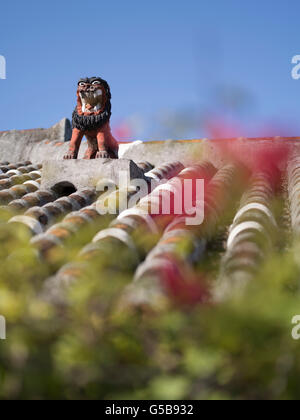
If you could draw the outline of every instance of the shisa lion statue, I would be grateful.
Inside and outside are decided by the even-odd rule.
[[[118,159],[118,143],[112,134],[109,123],[111,115],[111,95],[108,83],[100,77],[92,77],[92,78],[79,79],[77,91],[77,105],[72,116],[72,136],[68,153],[64,157],[64,159],[77,159],[81,143],[84,136],[86,136],[88,148],[83,159],[111,158]]]

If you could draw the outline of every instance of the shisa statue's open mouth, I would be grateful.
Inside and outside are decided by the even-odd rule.
[[[101,89],[97,89],[96,91],[92,90],[81,91],[79,94],[81,99],[82,105],[82,112],[95,112],[99,111],[102,107],[103,96],[102,91]]]

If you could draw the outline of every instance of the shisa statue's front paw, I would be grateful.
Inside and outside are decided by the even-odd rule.
[[[106,151],[98,151],[96,155],[96,159],[108,159],[109,157],[109,153]]]
[[[66,160],[78,159],[77,158],[77,153],[69,151],[68,153],[64,155],[63,159]]]

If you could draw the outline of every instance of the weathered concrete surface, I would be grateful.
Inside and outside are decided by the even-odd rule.
[[[179,141],[167,140],[162,142],[136,142],[120,146],[120,154],[123,158],[132,159],[136,162],[148,161],[155,166],[164,164],[165,163],[173,161],[180,161],[186,166],[202,159],[208,151],[207,149],[212,146],[204,140],[190,141]]]
[[[36,163],[40,159],[39,152],[41,145],[55,144],[69,141],[71,137],[71,122],[65,118],[58,123],[47,129],[41,128],[29,130],[15,130],[0,132],[0,161],[6,161],[15,162],[25,160],[30,160],[31,155],[35,153],[37,158]]]
[[[169,162],[178,160],[187,166],[202,159],[209,159],[215,166],[219,167],[226,162],[226,154],[224,152],[229,144],[232,150],[237,150],[238,155],[247,163],[252,163],[255,158],[257,150],[261,147],[273,149],[280,148],[284,144],[288,145],[294,148],[300,147],[300,139],[281,139],[245,139],[223,140],[211,140],[205,139],[201,140],[143,142],[134,142],[126,144],[120,144],[120,149],[119,154],[120,158],[130,159],[136,162],[148,161],[154,165],[160,165]],[[0,161],[8,161],[12,163],[22,161],[29,160],[33,163],[42,163],[45,159],[58,161],[62,161],[64,155],[68,150],[69,146],[69,142],[55,142],[43,141],[22,146],[23,142],[19,144],[18,153],[9,153],[13,149],[3,150],[4,145],[0,138]],[[87,147],[86,141],[83,141],[78,158],[82,159]]]
[[[68,131],[65,127],[66,123],[64,119],[59,126],[55,126],[48,130],[44,129],[5,132],[0,134],[0,161],[8,161],[12,163],[29,160],[33,163],[41,163],[44,159],[55,160],[61,160],[67,152],[69,148],[69,142],[64,141]],[[193,142],[185,141],[147,142],[137,141],[125,144],[120,143],[119,157],[133,160],[139,162],[146,160],[155,165],[160,165],[167,162],[178,160],[187,165],[192,162],[197,158],[204,156],[203,149],[211,146],[203,140],[198,140]],[[83,139],[79,154],[79,159],[82,159],[87,148],[87,142]]]
[[[300,138],[281,138],[268,138],[254,139],[242,138],[214,140],[207,139],[174,141],[140,142],[124,145],[120,147],[120,155],[125,158],[130,158],[137,162],[148,161],[154,165],[159,165],[173,161],[180,161],[183,165],[188,166],[203,160],[209,160],[218,168],[229,162],[233,156],[237,158],[243,163],[252,167],[256,162],[258,152],[263,150],[266,156],[268,151],[277,152],[278,156],[285,151],[282,147],[286,146],[289,150],[294,151],[300,149]]]
[[[120,159],[116,160],[112,159],[105,159],[85,160],[82,159],[78,160],[67,160],[55,161],[51,160],[43,162],[41,189],[54,189],[67,187],[71,184],[78,190],[86,188],[95,188],[100,180],[104,179],[112,181],[115,185],[119,185],[121,177],[125,178],[127,176],[129,180],[140,178],[144,178],[144,173],[133,161],[126,159]]]
[[[255,160],[257,150],[261,147],[274,149],[285,144],[292,146],[293,149],[300,147],[300,138],[281,138],[260,139],[250,139],[242,138],[238,139],[210,140],[206,139],[177,141],[169,140],[165,141],[149,142],[136,141],[131,143],[120,143],[119,157],[133,160],[135,162],[148,161],[154,165],[160,165],[172,161],[180,161],[186,166],[198,162],[203,159],[209,159],[217,168],[226,162],[226,150],[228,145],[232,150],[236,150],[239,156],[247,163],[251,164]],[[0,161],[8,161],[12,163],[29,160],[33,163],[42,163],[45,159],[57,161],[62,161],[64,155],[68,151],[69,143],[64,141],[71,136],[70,122],[65,119],[58,124],[49,129],[42,129],[19,131],[13,131],[4,133],[0,133]],[[79,155],[80,160],[83,156],[87,148],[87,142],[83,140]]]
[[[213,144],[205,140],[198,140],[193,142],[187,141],[144,142],[138,141],[130,143],[120,143],[119,156],[121,158],[131,159],[137,162],[148,161],[154,165],[160,165],[168,162],[177,160],[181,161],[184,165],[188,165],[196,160],[206,156],[208,149],[213,148]],[[15,133],[11,132],[0,134],[0,161],[8,161],[12,163],[29,160],[33,163],[41,163],[44,159],[55,160],[62,160],[69,148],[69,142],[57,141],[50,140],[46,137],[45,130],[38,130],[33,134],[29,131]],[[87,143],[83,140],[79,154],[79,159],[82,159],[87,148]],[[218,153],[213,152],[214,161]],[[46,139],[40,139],[45,135]]]

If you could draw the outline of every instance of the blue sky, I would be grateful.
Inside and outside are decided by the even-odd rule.
[[[249,2],[234,0],[164,0],[147,2],[134,0],[86,1],[5,1],[1,2],[0,52],[7,60],[7,80],[0,80],[0,130],[42,127],[49,127],[65,116],[70,117],[75,104],[76,81],[83,76],[101,76],[111,84],[113,110],[112,125],[121,136],[120,127],[130,127],[128,137],[133,138],[152,139],[208,136],[215,132],[215,125],[233,127],[242,135],[254,136],[279,134],[284,135],[300,135],[300,80],[296,81],[291,78],[291,58],[300,52],[299,16],[300,4],[298,0],[253,0]]]

